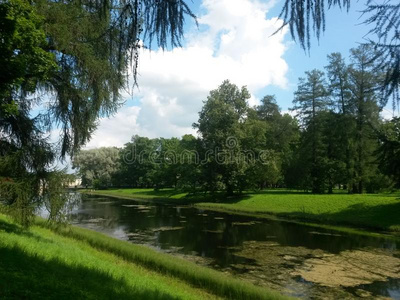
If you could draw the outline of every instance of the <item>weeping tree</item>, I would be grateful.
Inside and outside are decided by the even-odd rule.
[[[23,225],[28,225],[36,209],[46,201],[53,201],[47,196],[59,194],[65,182],[59,172],[52,167],[56,159],[75,154],[90,138],[95,129],[99,117],[113,115],[122,103],[120,92],[137,84],[137,69],[140,47],[157,45],[162,48],[179,46],[183,35],[183,25],[187,16],[196,18],[184,1],[130,0],[70,0],[64,1],[32,0],[9,0],[0,2],[0,63],[2,70],[0,77],[0,193],[1,208],[10,211]],[[53,131],[58,137],[56,142],[51,142],[48,135]],[[48,205],[57,209],[61,205]],[[57,215],[52,211],[51,216]]]
[[[400,65],[400,2],[396,0],[387,0],[383,1],[365,0],[365,9],[360,13],[364,19],[363,23],[371,28],[367,33],[365,43],[373,46],[379,54],[382,59],[377,66],[377,70],[382,70],[386,73],[381,89],[385,96],[386,100],[393,95],[393,106],[399,103]],[[314,33],[318,40],[321,34],[325,29],[326,25],[325,11],[337,6],[345,11],[349,11],[351,0],[285,0],[280,16],[284,21],[282,27],[289,26],[291,34],[294,40],[298,41],[303,49],[309,50],[311,46],[311,37]]]

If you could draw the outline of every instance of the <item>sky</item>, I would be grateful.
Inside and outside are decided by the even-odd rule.
[[[196,134],[192,127],[193,123],[197,121],[199,112],[210,91],[216,88],[226,79],[239,86],[246,86],[251,94],[250,105],[256,105],[264,95],[274,94],[281,109],[284,113],[292,106],[293,94],[297,86],[298,78],[304,76],[304,72],[316,68],[323,69],[327,62],[326,56],[333,52],[341,52],[346,58],[350,48],[355,47],[362,41],[368,29],[361,24],[360,11],[363,7],[362,1],[354,1],[348,14],[335,8],[326,13],[326,31],[319,40],[312,38],[312,47],[309,54],[292,40],[287,28],[272,36],[282,23],[278,18],[284,0],[206,0],[194,1],[187,1],[198,18],[198,28],[190,19],[185,27],[185,35],[183,47],[163,51],[160,49],[142,50],[139,57],[138,80],[139,88],[122,94],[125,104],[113,117],[100,119],[98,128],[85,149],[108,146],[122,146],[129,141],[133,135],[152,137],[180,137],[185,134]],[[390,115],[389,108],[383,112]]]

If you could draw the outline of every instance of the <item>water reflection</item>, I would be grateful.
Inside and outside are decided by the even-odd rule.
[[[133,201],[83,195],[81,200],[74,208],[71,214],[72,223],[99,231],[118,238],[153,247],[162,251],[172,253],[211,267],[232,273],[258,284],[278,289],[289,295],[304,297],[320,297],[336,299],[343,297],[357,297],[363,292],[362,296],[375,298],[382,296],[399,298],[399,278],[384,278],[384,282],[378,281],[368,284],[357,284],[357,279],[352,286],[344,288],[341,284],[329,286],[313,278],[319,278],[302,271],[305,267],[313,269],[316,261],[327,260],[330,268],[331,262],[339,264],[341,254],[363,249],[369,253],[379,252],[379,255],[389,256],[400,264],[398,245],[394,240],[342,233],[331,230],[318,229],[288,222],[282,222],[201,210],[189,207],[150,204]],[[312,277],[313,281],[303,279]],[[396,274],[395,268],[391,274]]]

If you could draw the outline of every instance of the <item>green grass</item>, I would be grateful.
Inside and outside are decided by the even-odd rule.
[[[186,204],[193,203],[200,208],[228,211],[233,213],[262,214],[276,215],[281,218],[316,222],[326,224],[345,225],[396,232],[400,232],[400,193],[367,194],[348,194],[343,191],[336,191],[332,194],[315,195],[303,192],[277,189],[258,192],[249,192],[239,197],[224,199],[223,194],[214,195],[204,194],[188,195],[184,192],[171,189],[156,191],[152,189],[117,189],[92,192],[96,194],[121,198],[167,202]]]
[[[177,202],[182,201],[187,202],[187,193],[178,190],[172,189],[164,189],[155,191],[154,189],[110,189],[106,190],[95,190],[97,191],[89,190],[83,190],[84,193],[108,196],[122,198],[142,200],[159,200],[173,202]]]
[[[400,231],[400,198],[398,193],[388,194],[359,194],[352,195],[340,193],[336,194],[312,195],[314,194],[276,190],[278,191],[268,191],[256,193],[249,193],[241,198],[225,203],[200,203],[195,205],[198,207],[212,209],[220,209],[226,211],[251,213],[256,214],[265,213],[291,219],[308,220],[329,224],[340,224],[380,229],[394,231]]]
[[[277,293],[240,281],[221,273],[147,248],[111,238],[96,232],[75,227],[48,228],[46,221],[39,220],[28,230],[24,230],[14,223],[6,216],[0,214],[0,298],[19,298],[40,299],[44,298],[71,299],[87,298],[92,299],[205,299],[218,297],[236,299],[283,299],[287,298]]]

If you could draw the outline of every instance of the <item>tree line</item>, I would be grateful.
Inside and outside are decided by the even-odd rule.
[[[260,189],[268,187],[284,187],[301,189],[319,193],[332,193],[335,188],[345,189],[350,193],[374,192],[399,187],[400,171],[400,122],[398,118],[387,120],[381,118],[380,113],[385,103],[380,88],[385,75],[377,72],[375,66],[380,62],[371,46],[363,45],[350,51],[350,59],[348,64],[339,52],[328,55],[325,70],[313,70],[306,72],[304,78],[300,78],[293,102],[292,114],[282,113],[273,95],[266,95],[258,106],[250,107],[247,101],[251,96],[246,87],[240,88],[226,80],[218,88],[210,92],[199,114],[199,120],[193,124],[199,136],[186,135],[181,138],[161,138],[151,139],[135,135],[123,148],[104,148],[82,151],[75,156],[73,163],[85,185],[99,188],[116,187],[153,187],[157,189],[167,187],[181,188],[192,192],[225,190],[228,195],[250,189]]]
[[[118,0],[90,1],[5,0],[0,3],[0,64],[3,68],[0,77],[0,204],[12,211],[16,219],[25,225],[29,224],[36,209],[47,201],[55,203],[51,207],[58,207],[58,200],[65,183],[69,180],[64,171],[54,169],[53,164],[57,159],[64,159],[67,154],[73,156],[90,138],[95,129],[99,117],[113,115],[121,105],[120,90],[128,87],[128,73],[132,73],[136,85],[136,69],[139,52],[142,42],[150,48],[155,45],[165,48],[169,45],[173,47],[181,44],[185,20],[190,19],[196,21],[196,17],[184,1],[132,0],[122,1]],[[371,25],[369,44],[379,52],[382,59],[378,66],[385,74],[381,89],[386,99],[391,96],[398,100],[399,73],[399,21],[400,5],[390,0],[379,6],[368,0],[363,13],[369,18],[363,23]],[[324,11],[335,6],[349,7],[351,0],[337,1],[319,1],[306,5],[305,1],[286,0],[280,16],[284,19],[284,26],[289,25],[292,37],[300,42],[303,48],[309,48],[310,44],[304,42],[309,38],[310,29],[318,35],[325,28]],[[388,125],[378,136],[385,141],[380,156],[382,160],[389,161],[398,156],[398,127],[395,122]],[[388,174],[397,174],[398,159],[379,167]],[[51,143],[47,135],[53,128],[60,131],[57,143]],[[274,154],[265,147],[259,152],[267,157]],[[235,189],[235,179],[223,181]]]

